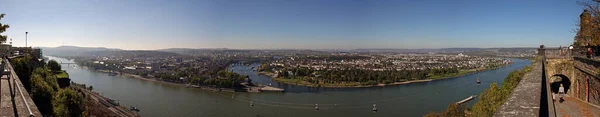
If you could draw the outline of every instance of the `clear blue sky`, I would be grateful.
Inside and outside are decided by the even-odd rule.
[[[326,49],[384,48],[436,48],[459,47],[538,47],[541,43],[550,46],[568,45],[572,43],[578,17],[583,7],[570,0],[398,0],[222,0],[97,0],[67,0],[56,2],[45,0],[36,1],[24,0],[5,1],[0,0],[0,13],[7,14],[1,22],[12,26],[3,34],[13,38],[13,45],[24,46],[25,31],[29,31],[29,46],[37,46],[52,47],[66,45],[131,49],[192,48],[206,48],[273,49],[281,48]]]

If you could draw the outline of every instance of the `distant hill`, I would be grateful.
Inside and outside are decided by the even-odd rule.
[[[170,55],[174,53],[185,55],[198,55],[205,54],[226,52],[227,53],[244,53],[261,51],[282,52],[289,51],[322,52],[374,52],[397,53],[426,53],[430,52],[441,53],[459,53],[480,52],[484,51],[507,52],[515,52],[530,51],[534,51],[538,48],[533,47],[529,48],[525,47],[526,48],[449,48],[427,49],[362,49],[317,49],[313,50],[305,49],[278,49],[268,50],[240,49],[214,48],[203,48],[199,49],[187,48],[173,48],[154,50],[139,51],[137,50],[125,50],[112,48],[98,47],[88,47],[66,46],[60,46],[58,47],[40,47],[42,50],[44,55],[57,56],[89,56],[94,55],[117,54],[124,54],[133,52],[138,54],[145,53],[150,53],[159,54]]]
[[[531,47],[533,48],[449,48],[425,49],[374,49],[361,49],[341,50],[337,50],[333,49],[327,50],[320,50],[323,51],[327,51],[348,52],[381,52],[400,53],[426,53],[430,52],[441,53],[462,53],[467,52],[488,51],[505,51],[503,52],[510,51],[520,51],[535,50],[536,48]]]
[[[68,46],[60,46],[58,47],[39,47],[41,48],[44,55],[57,56],[79,56],[90,53],[90,52],[109,51],[121,51],[121,49],[116,49],[101,47],[86,47]]]
[[[232,50],[225,48],[211,48],[201,49],[183,48],[170,48],[166,49],[160,49],[156,51],[169,52],[181,54],[188,55],[193,55],[205,53],[219,52],[226,51],[234,51],[236,50]]]

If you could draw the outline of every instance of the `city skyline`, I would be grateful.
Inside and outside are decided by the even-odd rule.
[[[416,49],[425,48],[484,48],[507,47],[538,47],[542,44],[549,46],[565,46],[572,43],[574,34],[570,29],[575,29],[582,6],[573,1],[475,1],[471,0],[455,1],[306,1],[205,1],[200,1],[68,1],[62,2],[36,1],[7,1],[0,5],[0,13],[7,13],[2,22],[11,26],[4,34],[13,39],[13,46],[24,46],[25,32],[29,32],[28,45],[36,47],[54,47],[63,45],[116,48],[131,50],[149,50],[171,48],[220,48],[243,49],[339,49],[384,48]]]

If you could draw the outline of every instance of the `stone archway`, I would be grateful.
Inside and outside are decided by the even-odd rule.
[[[570,80],[566,75],[560,74],[556,74],[552,76],[551,76],[549,80],[550,85],[552,93],[558,93],[559,89],[560,86],[562,85],[564,87],[565,91],[566,94],[570,89],[571,84],[572,84]]]

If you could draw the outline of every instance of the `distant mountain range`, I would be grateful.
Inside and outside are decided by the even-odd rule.
[[[443,53],[457,53],[464,52],[487,51],[497,51],[504,52],[523,51],[536,50],[535,46],[530,48],[450,48],[428,49],[317,49],[311,50],[305,49],[301,50],[287,49],[281,49],[277,51],[315,51],[338,52],[384,52],[407,53],[426,53],[430,52]],[[113,48],[97,47],[88,47],[66,46],[60,46],[58,47],[40,47],[42,50],[44,55],[59,56],[78,56],[95,55],[102,54],[107,52],[126,51],[138,51],[136,50],[126,50]],[[145,52],[153,51],[160,52],[166,52],[191,55],[197,54],[219,52],[238,52],[261,51],[273,51],[277,49],[266,50],[246,49],[238,49],[216,48],[204,48],[200,49],[186,48],[167,48],[169,49],[147,50],[142,51]]]
[[[85,54],[92,52],[107,51],[120,51],[123,49],[117,49],[101,47],[86,47],[68,46],[60,46],[58,47],[39,47],[41,48],[44,55],[61,56],[77,56]]]

